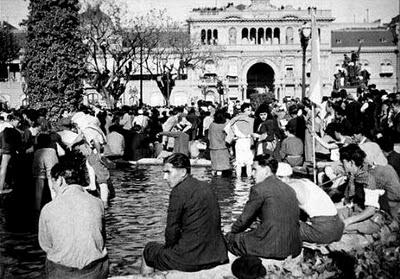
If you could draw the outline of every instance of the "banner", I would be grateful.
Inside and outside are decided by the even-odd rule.
[[[318,30],[316,22],[315,13],[314,9],[311,9],[311,27],[312,31],[311,36],[311,50],[312,54],[311,65],[311,79],[309,95],[309,99],[317,105],[321,105],[322,99],[322,88],[321,84],[322,82],[321,78],[320,63],[320,44]]]

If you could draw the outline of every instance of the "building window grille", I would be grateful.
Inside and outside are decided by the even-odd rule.
[[[263,28],[259,28],[258,31],[258,44],[264,44],[265,41],[264,36],[264,30]]]
[[[210,29],[208,30],[207,31],[207,44],[210,45],[212,40],[212,30]]]
[[[279,44],[280,44],[280,30],[279,28],[275,28],[274,31],[274,43]]]
[[[205,45],[206,43],[206,31],[207,30],[203,29],[201,31],[201,44]]]
[[[99,100],[98,94],[94,93],[91,93],[87,95],[87,99],[89,104],[97,104]]]
[[[213,31],[213,44],[216,45],[217,45],[218,39],[218,31],[219,30],[215,29]]]
[[[266,40],[267,44],[272,44],[272,30],[271,28],[267,28],[266,31]]]
[[[256,34],[257,32],[255,28],[251,28],[250,31],[250,43],[255,44],[257,43],[257,34]]]

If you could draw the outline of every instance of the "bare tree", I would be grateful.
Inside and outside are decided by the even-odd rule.
[[[152,10],[145,14],[131,18],[122,12],[125,10],[120,4],[110,0],[87,4],[81,16],[82,31],[90,54],[87,61],[89,76],[88,82],[101,94],[106,101],[108,106],[113,107],[125,91],[126,86],[131,76],[140,75],[140,101],[142,101],[144,69],[148,79],[156,80],[159,88],[167,102],[175,83],[175,79],[186,79],[185,70],[197,68],[211,53],[191,41],[189,32],[183,30],[167,15],[165,10]]]
[[[159,36],[164,20],[165,12],[153,10],[144,15],[129,19],[127,15],[123,12],[125,9],[119,4],[110,0],[86,4],[85,10],[81,15],[81,29],[87,46],[89,50],[89,56],[87,60],[87,65],[89,73],[88,83],[94,87],[103,97],[109,107],[113,107],[124,92],[127,84],[131,75],[138,72],[139,68],[148,60],[152,49],[158,45]]]
[[[169,98],[175,85],[175,80],[187,79],[187,71],[191,69],[192,70],[204,66],[204,62],[212,56],[209,47],[201,45],[191,40],[189,32],[181,28],[179,23],[175,22],[169,20],[162,30],[159,37],[158,45],[150,51],[150,57],[146,61],[146,70],[148,71],[156,78],[157,84],[168,105],[169,103]]]

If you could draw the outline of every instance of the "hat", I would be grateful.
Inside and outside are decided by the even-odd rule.
[[[291,176],[293,173],[293,171],[291,167],[288,163],[279,162],[278,164],[278,168],[276,174],[276,176]]]
[[[239,279],[256,279],[260,277],[262,277],[266,275],[266,270],[261,261],[258,257],[250,255],[246,255],[238,258],[233,262],[231,267],[233,275],[237,277]]]

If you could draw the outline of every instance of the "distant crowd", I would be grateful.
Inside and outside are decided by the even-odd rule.
[[[50,122],[46,108],[34,109],[3,110],[0,115],[0,196],[13,194],[21,182],[21,171],[32,181],[31,196],[32,205],[39,218],[39,243],[47,255],[46,268],[51,278],[61,278],[70,271],[77,275],[88,272],[96,278],[105,278],[108,271],[107,253],[104,242],[104,211],[114,194],[110,178],[110,169],[116,160],[137,161],[143,158],[164,159],[164,177],[172,189],[170,199],[164,243],[149,243],[144,250],[142,271],[147,274],[151,269],[193,271],[210,268],[228,262],[227,251],[239,257],[249,255],[263,258],[284,259],[289,256],[297,257],[304,242],[330,245],[331,249],[346,249],[362,242],[362,238],[378,233],[382,228],[397,229],[400,213],[400,93],[387,93],[371,85],[366,90],[351,94],[343,90],[323,98],[322,104],[313,104],[307,99],[285,98],[282,102],[272,99],[258,105],[236,101],[223,106],[201,101],[182,107],[124,107],[111,110],[97,107],[81,106],[74,111],[62,111],[56,121]],[[229,233],[221,235],[219,207],[207,184],[190,177],[190,159],[210,159],[213,175],[230,175],[234,172],[238,179],[245,175],[253,177],[256,185],[251,188],[248,202]],[[314,156],[317,161],[318,181],[294,178],[313,169]],[[248,231],[256,217],[261,220],[256,229]],[[300,219],[300,210],[306,215]],[[311,112],[314,105],[314,118]]]

